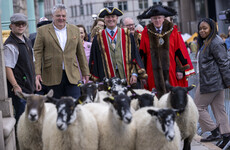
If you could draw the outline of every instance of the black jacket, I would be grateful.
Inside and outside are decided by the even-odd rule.
[[[200,92],[203,93],[208,93],[213,92],[224,89],[228,87],[230,87],[230,68],[228,56],[226,48],[222,39],[217,35],[211,42],[211,44],[204,50],[200,52],[199,57],[199,66],[200,86]]]

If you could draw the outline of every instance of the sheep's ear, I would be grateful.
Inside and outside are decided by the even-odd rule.
[[[166,88],[170,91],[172,91],[172,87],[173,88],[170,84],[168,80],[166,80],[165,85],[166,83]]]
[[[107,97],[103,99],[105,102],[109,103],[109,102],[113,104],[114,102],[114,97]]]
[[[78,99],[74,99],[75,105],[82,104],[83,104],[85,99],[86,99],[86,95],[81,95]]]
[[[148,109],[147,112],[152,116],[157,116],[158,114],[158,112],[154,110],[150,109]]]
[[[56,105],[56,103],[60,100],[52,97],[47,96],[48,102],[50,102]]]
[[[29,94],[24,93],[22,92],[18,92],[17,90],[16,94],[18,97],[22,99],[27,100],[27,98],[31,95]]]
[[[53,97],[54,91],[52,89],[44,96],[49,97]]]
[[[193,89],[195,87],[196,87],[193,83],[191,86],[187,87],[187,91],[189,91]]]
[[[77,85],[78,87],[82,87],[84,85],[83,81],[79,80]]]
[[[122,86],[123,85],[127,85],[127,80],[125,79],[121,79]]]

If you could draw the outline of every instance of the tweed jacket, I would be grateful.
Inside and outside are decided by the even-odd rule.
[[[198,60],[199,64],[200,87],[200,93],[209,93],[224,89],[228,87],[230,87],[230,71],[229,66],[230,68],[228,56],[226,48],[222,39],[217,35],[212,41],[210,45],[204,50],[200,52]]]
[[[67,31],[67,39],[64,51],[62,50],[55,32],[53,24],[49,24],[38,28],[34,47],[35,63],[35,71],[36,75],[42,75],[43,84],[47,86],[51,86],[60,84],[62,79],[63,67],[63,63],[64,61],[64,66],[68,79],[71,84],[76,84],[81,79],[80,77],[79,66],[83,76],[89,75],[88,65],[84,50],[80,36],[79,28],[73,25],[68,24],[66,25]],[[79,62],[78,66],[77,58]]]

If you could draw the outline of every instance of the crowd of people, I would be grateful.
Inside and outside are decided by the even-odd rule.
[[[149,19],[152,21],[143,28],[140,24],[136,26],[132,18],[126,17],[120,19],[120,26],[118,26],[118,17],[122,16],[123,12],[117,8],[113,7],[102,8],[88,35],[84,25],[73,25],[67,23],[67,8],[62,4],[57,4],[52,11],[52,21],[42,18],[38,24],[37,33],[31,36],[31,40],[24,36],[25,31],[27,27],[27,18],[24,14],[18,13],[14,14],[10,19],[11,23],[10,26],[11,32],[9,37],[4,44],[4,50],[6,73],[9,97],[12,97],[17,122],[20,116],[24,111],[26,102],[16,96],[15,92],[36,93],[48,91],[53,88],[55,98],[59,98],[63,96],[71,96],[77,99],[80,95],[80,89],[77,85],[79,80],[86,82],[101,82],[105,77],[109,78],[116,77],[127,80],[127,84],[135,88],[144,88],[149,90],[156,89],[158,99],[168,91],[166,84],[167,80],[173,86],[188,87],[188,78],[195,73],[188,51],[178,29],[178,27],[171,22],[170,17],[176,15],[176,11],[161,4],[155,4],[138,16],[138,19]],[[229,59],[227,56],[227,50],[222,39],[218,36],[215,22],[212,19],[206,18],[200,21],[198,25],[198,36],[190,45],[191,51],[197,55],[198,63],[199,84],[195,96],[195,102],[198,108],[200,117],[199,121],[202,131],[212,131],[209,137],[201,139],[202,142],[207,142],[215,140],[223,139],[223,142],[217,146],[222,148],[227,144],[230,139],[230,129],[227,115],[224,109],[224,89],[230,87],[230,80]],[[207,111],[208,105],[211,105],[217,122],[213,123]],[[224,40],[228,48],[230,43],[230,37]],[[30,41],[34,41],[33,45]]]

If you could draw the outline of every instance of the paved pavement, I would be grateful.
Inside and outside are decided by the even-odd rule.
[[[201,136],[197,135],[196,135],[192,143],[191,150],[222,150],[220,148],[215,145],[215,143],[210,142],[204,143],[200,142]]]

